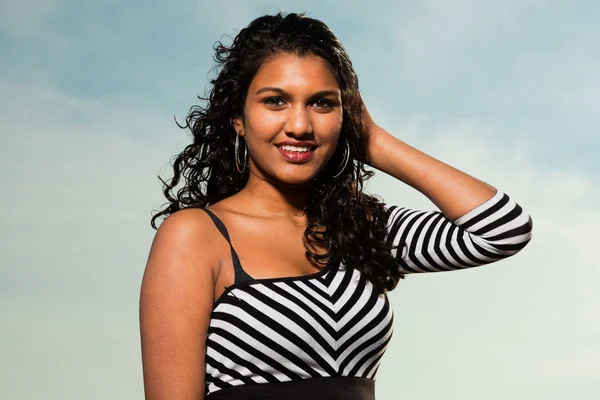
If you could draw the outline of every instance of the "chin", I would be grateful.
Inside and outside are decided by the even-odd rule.
[[[282,177],[282,179],[278,179],[280,182],[286,185],[295,186],[307,185],[313,182],[316,175],[303,175],[305,176],[289,177]]]
[[[275,185],[294,186],[300,186],[312,184],[320,171],[312,166],[306,166],[303,168],[296,166],[292,168],[286,168],[287,166],[283,168],[263,169],[265,170],[256,169],[256,175],[269,182]]]
[[[295,173],[288,173],[290,174],[281,173],[274,176],[275,180],[280,182],[285,185],[291,185],[289,186],[297,185],[299,186],[304,185],[311,184],[314,180],[318,173],[308,173],[308,171],[302,173],[299,171],[295,171]]]

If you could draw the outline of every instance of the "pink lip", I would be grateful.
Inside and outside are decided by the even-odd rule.
[[[306,152],[295,152],[282,150],[279,146],[277,148],[284,158],[289,161],[293,163],[303,163],[309,161],[312,157],[314,153],[314,149]]]

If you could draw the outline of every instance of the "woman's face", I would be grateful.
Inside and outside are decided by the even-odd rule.
[[[343,121],[341,92],[337,81],[329,65],[324,59],[314,56],[299,57],[294,55],[280,54],[269,59],[259,70],[250,84],[244,106],[244,118],[234,119],[234,128],[244,136],[249,150],[249,167],[252,173],[260,178],[273,178],[285,184],[302,184],[310,181],[323,169],[333,154],[337,144]]]

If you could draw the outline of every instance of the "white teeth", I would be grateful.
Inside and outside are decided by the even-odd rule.
[[[288,145],[283,145],[279,147],[282,149],[282,150],[294,152],[306,152],[310,150],[310,147],[300,147]]]

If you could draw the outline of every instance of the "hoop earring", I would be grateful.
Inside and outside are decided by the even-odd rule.
[[[235,156],[236,168],[239,173],[243,173],[245,170],[247,164],[247,160],[248,152],[246,144],[244,144],[244,157],[243,164],[242,166],[242,161],[240,160],[239,149],[240,145],[239,144],[239,138],[242,132],[241,130],[240,132],[236,134],[234,156]]]
[[[350,156],[350,151],[348,141],[345,141],[346,145],[346,148],[345,148],[343,160],[341,165],[342,165],[340,170],[337,174],[333,176],[334,179],[340,176],[343,171],[345,170],[349,160]]]

